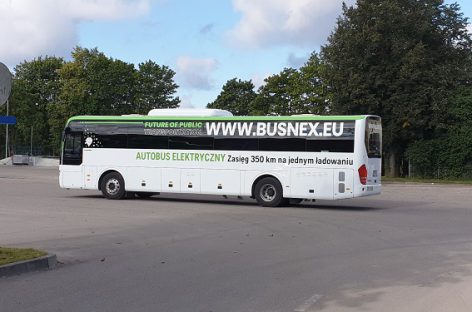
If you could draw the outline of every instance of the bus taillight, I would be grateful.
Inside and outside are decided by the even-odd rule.
[[[367,182],[367,175],[368,175],[366,167],[364,163],[363,165],[359,167],[358,172],[359,172],[359,176],[361,184],[365,185]]]

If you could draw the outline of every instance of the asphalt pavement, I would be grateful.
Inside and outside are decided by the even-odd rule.
[[[266,312],[353,311],[472,311],[472,186],[417,184],[384,184],[382,195],[341,201],[325,201],[284,208],[260,208],[254,201],[204,196],[162,195],[148,199],[106,200],[96,191],[64,190],[59,188],[57,169],[1,166],[0,171],[0,245],[39,248],[56,254],[60,264],[54,270],[27,273],[22,275],[0,278],[0,312],[21,311],[108,311],[231,312],[249,311]]]

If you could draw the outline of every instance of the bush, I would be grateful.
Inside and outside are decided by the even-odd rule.
[[[418,141],[410,145],[407,150],[407,157],[410,161],[412,168],[412,176],[416,176],[426,178],[472,178],[472,138],[466,128],[457,128],[450,130],[446,136],[439,138],[428,140],[424,140]]]
[[[438,145],[440,145],[437,139],[435,140],[424,140],[418,141],[410,145],[407,150],[406,155],[409,160],[412,167],[411,175],[426,178],[430,178],[438,176],[435,173],[439,165]]]

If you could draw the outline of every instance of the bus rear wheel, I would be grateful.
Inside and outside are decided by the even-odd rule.
[[[101,182],[101,190],[104,196],[108,199],[122,199],[126,194],[125,190],[125,186],[123,177],[117,172],[110,172],[104,176]]]
[[[257,182],[255,186],[254,192],[254,196],[259,204],[259,205],[267,207],[275,207],[284,205],[288,202],[283,198],[283,191],[282,187],[280,183],[277,179],[270,177],[266,177]]]

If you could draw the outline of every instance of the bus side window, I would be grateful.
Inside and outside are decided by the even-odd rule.
[[[169,137],[169,149],[179,149],[200,150],[213,150],[213,143],[214,139],[211,137]]]
[[[125,134],[112,134],[102,135],[98,134],[96,135],[101,144],[96,147],[109,148],[127,148],[127,135]]]
[[[214,138],[214,150],[224,150],[257,151],[258,149],[258,138]]]
[[[303,138],[260,138],[259,141],[259,150],[262,151],[306,151],[306,140]]]
[[[307,140],[307,151],[314,152],[329,152],[350,153],[354,153],[354,140],[338,140],[340,139],[334,140],[325,139],[323,140]]]
[[[128,138],[127,147],[133,149],[168,149],[168,137],[162,136],[147,135],[139,134],[128,134]]]

